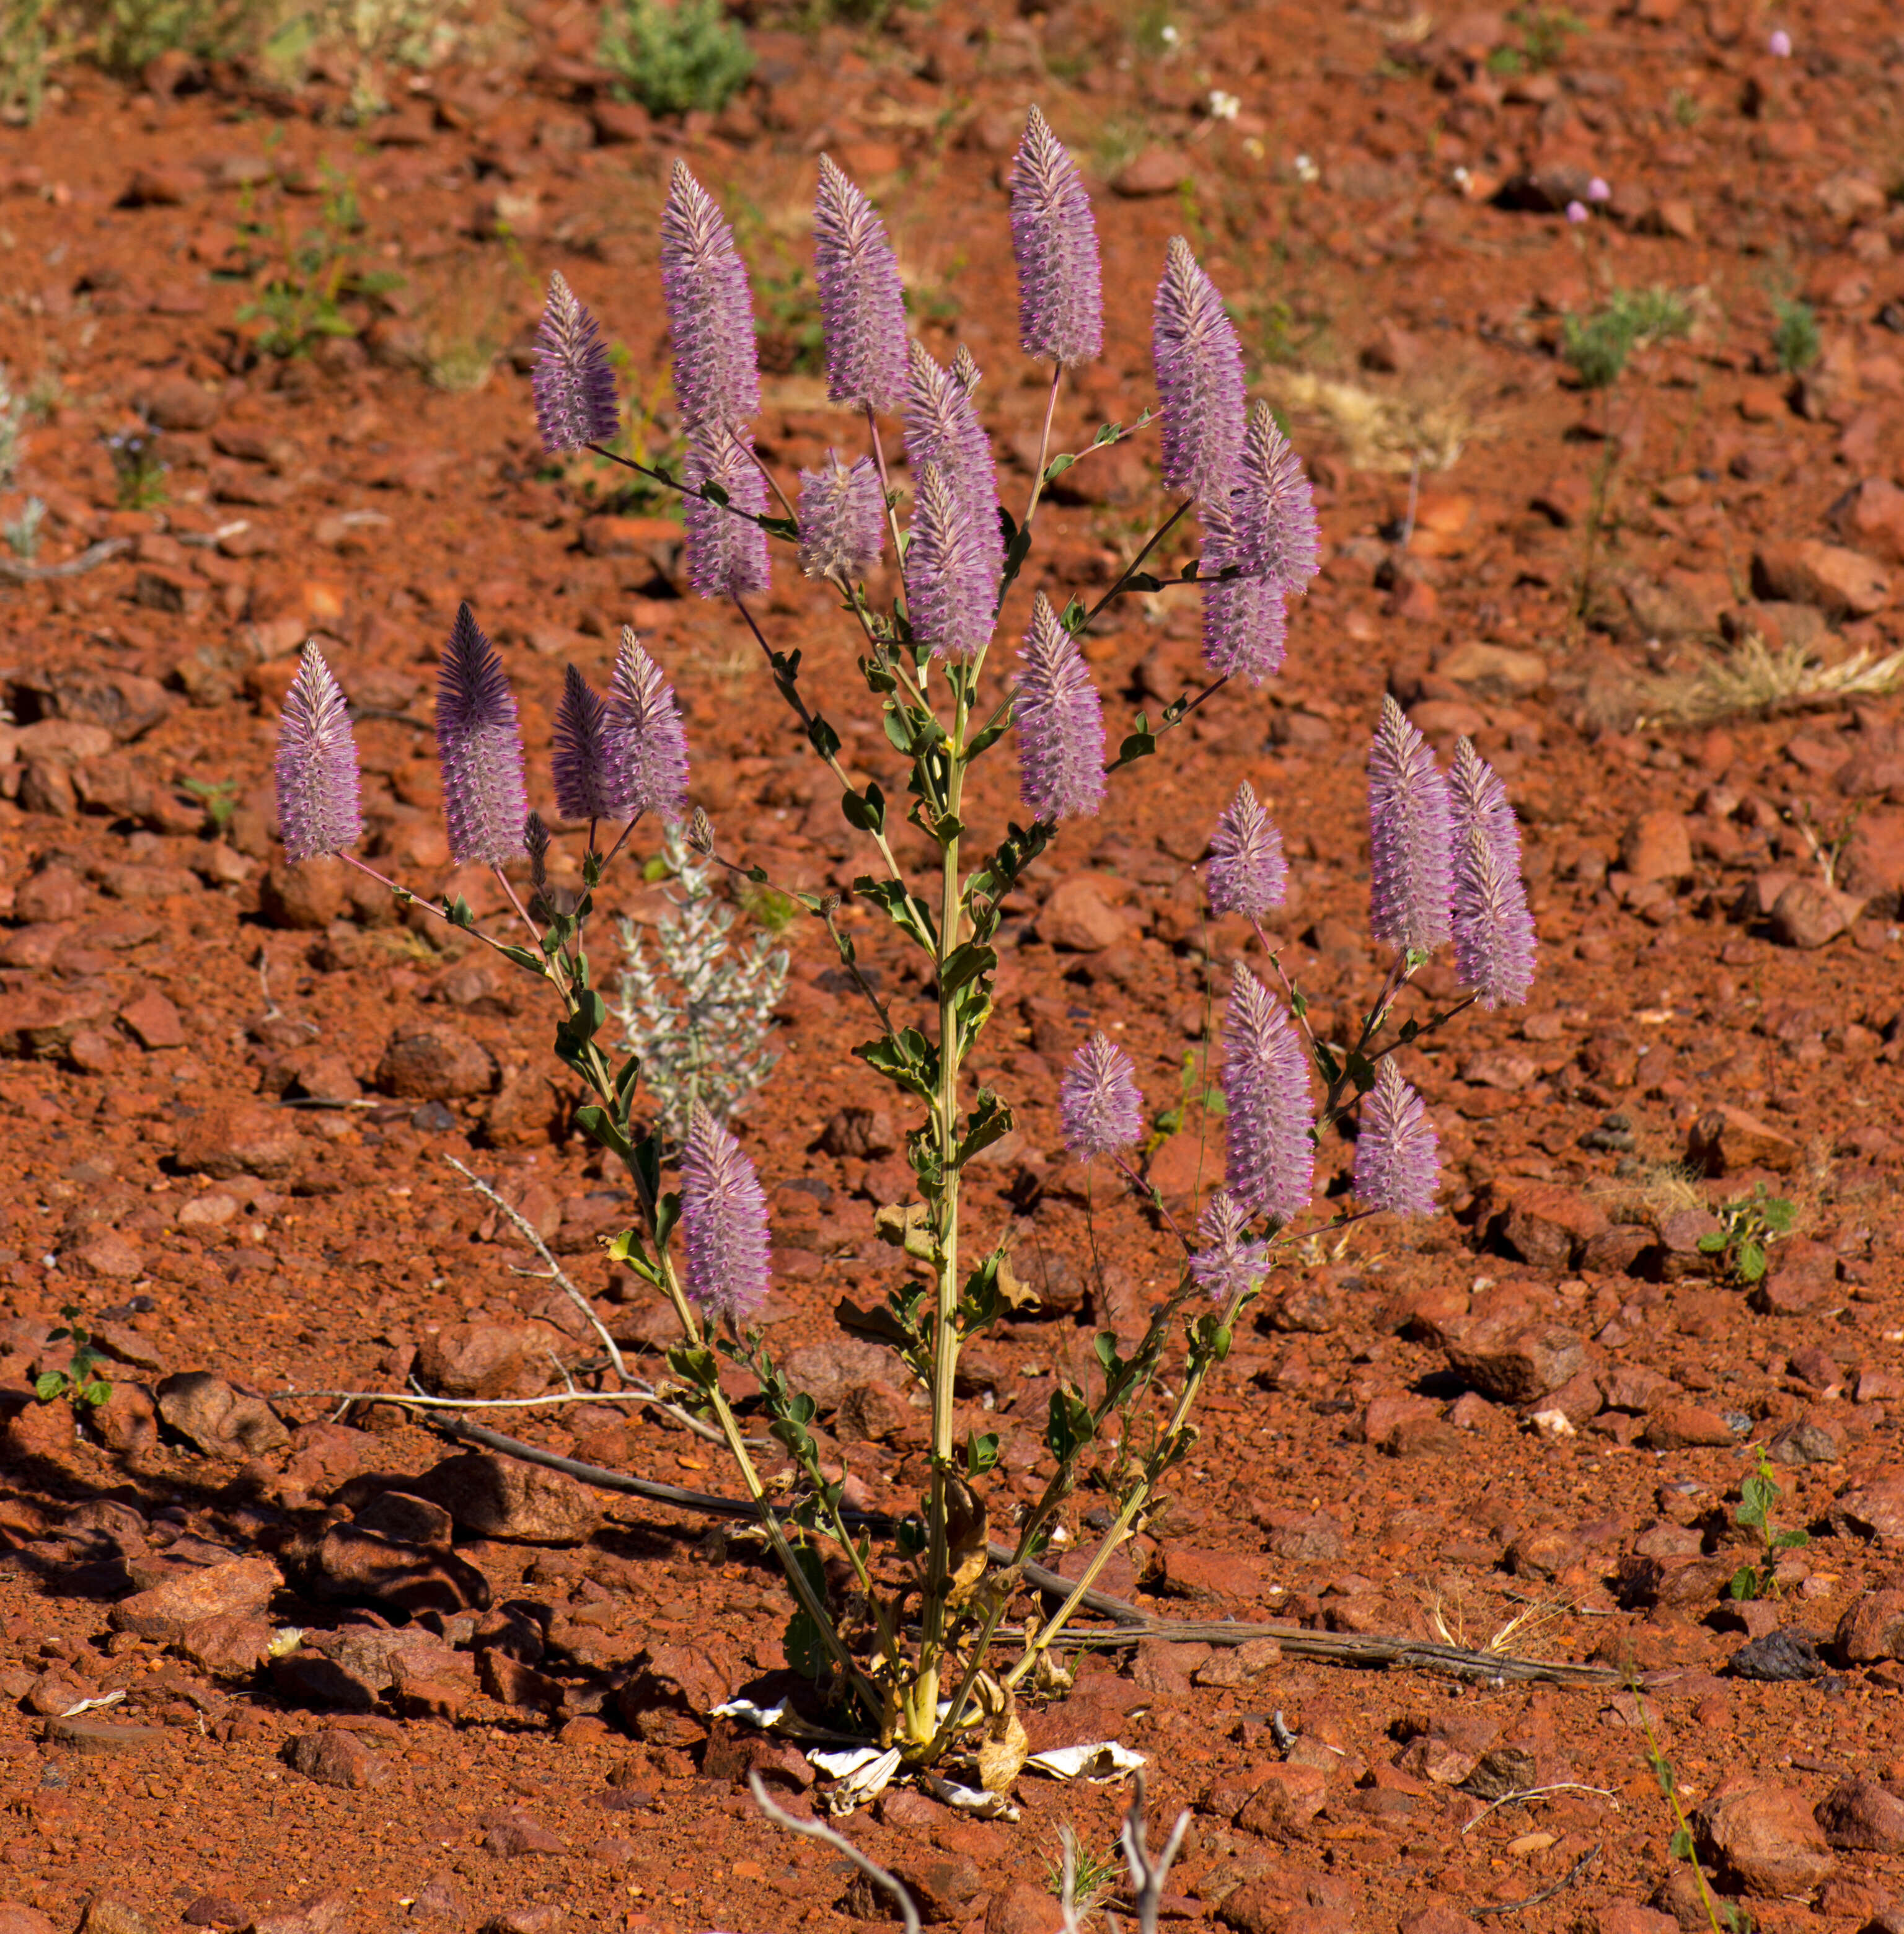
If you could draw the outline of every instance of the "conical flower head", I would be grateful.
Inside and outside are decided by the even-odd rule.
[[[1074,161],[1035,106],[1032,107],[1011,176],[1011,225],[1019,279],[1020,343],[1026,355],[1072,366],[1097,358],[1102,349],[1102,302],[1099,247],[1091,203]]]
[[[537,336],[532,378],[539,435],[545,451],[556,455],[613,439],[619,429],[619,411],[614,378],[595,319],[575,296],[559,271],[551,275],[547,306]]]
[[[501,866],[520,853],[527,812],[523,752],[515,702],[495,649],[465,604],[460,606],[441,665],[436,709],[436,736],[450,847],[453,861]]]
[[[1454,851],[1452,916],[1457,972],[1487,1008],[1520,1004],[1526,999],[1535,972],[1535,930],[1520,872],[1521,841],[1518,824],[1501,780],[1465,737],[1459,742],[1450,784]]]
[[[1020,798],[1035,819],[1056,822],[1071,818],[1095,816],[1101,809],[1106,791],[1104,733],[1101,697],[1077,641],[1041,591],[1035,595],[1031,622],[1019,658],[1021,667],[1013,712],[1019,740]]]
[[[1421,1098],[1401,1076],[1391,1057],[1381,1062],[1375,1083],[1363,1101],[1354,1170],[1354,1192],[1365,1207],[1402,1216],[1422,1216],[1433,1213],[1439,1174],[1439,1144],[1436,1133]]]
[[[897,408],[905,384],[907,338],[902,285],[894,254],[883,224],[866,197],[827,156],[821,155],[815,212],[816,277],[826,354],[830,400],[836,404],[885,411]]]
[[[683,468],[685,481],[692,490],[710,481],[725,491],[728,503],[722,506],[695,494],[685,496],[682,506],[688,574],[691,587],[701,598],[718,599],[764,592],[770,583],[770,563],[766,534],[751,517],[734,514],[736,511],[761,515],[767,511],[766,484],[746,447],[722,423],[708,422],[690,431]]]
[[[953,484],[936,463],[927,465],[918,479],[917,502],[903,565],[908,619],[914,637],[932,651],[960,661],[972,658],[984,649],[992,634],[997,579],[954,495]]]
[[[1226,1014],[1222,1087],[1226,1102],[1226,1179],[1230,1191],[1249,1215],[1266,1215],[1286,1223],[1311,1200],[1314,1159],[1307,1058],[1303,1042],[1288,1017],[1246,968],[1237,966]]]
[[[808,577],[830,577],[848,583],[864,577],[880,559],[885,527],[885,505],[877,468],[872,457],[861,456],[845,467],[830,449],[821,469],[800,472],[798,555],[802,570]]]
[[[1153,354],[1158,393],[1163,406],[1162,465],[1165,487],[1209,501],[1227,501],[1246,435],[1246,397],[1240,344],[1217,291],[1182,237],[1172,238],[1153,308]]]
[[[295,863],[342,851],[357,845],[362,834],[358,757],[346,701],[317,646],[306,643],[297,672],[284,700],[276,763],[276,794],[280,832],[288,860]]]
[[[943,473],[963,521],[974,570],[987,573],[993,598],[1002,571],[1005,547],[999,520],[996,463],[967,387],[954,375],[941,368],[920,344],[910,345],[908,380],[904,408],[905,444],[917,493],[928,468],[935,465]]]
[[[1219,915],[1234,912],[1254,920],[1285,903],[1287,891],[1287,871],[1282,837],[1246,780],[1220,817],[1212,842],[1212,856],[1207,868],[1207,891],[1212,911]]]
[[[1370,828],[1371,927],[1376,939],[1403,951],[1430,952],[1450,938],[1453,834],[1448,785],[1424,737],[1408,720],[1392,696],[1385,694],[1368,763]]]
[[[1213,1193],[1199,1221],[1198,1232],[1201,1247],[1190,1259],[1188,1267],[1193,1280],[1215,1301],[1223,1306],[1255,1288],[1268,1271],[1270,1247],[1267,1241],[1249,1240],[1249,1214],[1233,1193],[1225,1188]]]
[[[625,785],[604,703],[573,665],[566,667],[563,694],[559,703],[553,732],[553,779],[557,812],[562,819],[574,822],[621,819],[626,812]]]
[[[1288,624],[1285,593],[1281,586],[1270,579],[1240,577],[1231,579],[1214,579],[1203,586],[1203,657],[1207,668],[1219,676],[1240,678],[1258,688],[1280,669],[1285,659]],[[1204,551],[1205,567],[1220,571],[1227,562],[1214,536],[1207,538]]]
[[[610,704],[611,741],[621,768],[624,812],[630,820],[648,812],[656,813],[671,824],[682,819],[686,809],[688,756],[683,725],[674,695],[658,665],[640,645],[633,630],[624,626],[611,684]]]
[[[770,1246],[766,1200],[752,1164],[734,1137],[704,1107],[697,1104],[692,1111],[681,1164],[682,1223],[686,1253],[685,1289],[688,1297],[709,1315],[743,1322],[766,1300],[771,1282]]]
[[[756,347],[749,278],[735,247],[731,226],[682,162],[676,161],[662,222],[661,281],[674,357],[674,387],[682,423],[689,430],[707,425],[740,426],[757,414],[761,405]]]
[[[1077,1052],[1059,1086],[1060,1118],[1065,1145],[1074,1158],[1084,1162],[1119,1153],[1135,1145],[1143,1133],[1143,1104],[1131,1056],[1104,1034],[1094,1033]]]
[[[1303,592],[1317,574],[1320,538],[1312,490],[1300,459],[1283,434],[1268,403],[1259,400],[1250,413],[1234,498],[1234,559],[1249,577],[1267,579],[1289,595]]]
[[[962,342],[957,348],[949,368],[950,375],[969,399],[975,398],[983,380],[983,373],[968,346]]]

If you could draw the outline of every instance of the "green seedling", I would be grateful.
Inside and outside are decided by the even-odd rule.
[[[199,800],[204,808],[207,822],[215,831],[222,832],[229,824],[237,807],[236,781],[228,779],[208,781],[188,778],[181,782],[182,790]]]
[[[1683,338],[1689,333],[1694,319],[1690,304],[1675,292],[1658,287],[1644,291],[1614,290],[1601,306],[1586,316],[1570,315],[1562,318],[1562,357],[1573,369],[1582,387],[1589,389],[1608,388],[1618,381],[1634,351],[1652,343]]]
[[[1756,1534],[1761,1542],[1761,1562],[1742,1566],[1729,1583],[1728,1591],[1734,1600],[1743,1601],[1776,1595],[1776,1559],[1778,1553],[1807,1545],[1809,1535],[1801,1529],[1776,1529],[1772,1522],[1771,1512],[1782,1494],[1764,1445],[1755,1446],[1756,1467],[1742,1482],[1740,1504],[1734,1515],[1736,1525]]]
[[[1779,302],[1775,306],[1772,348],[1781,371],[1797,374],[1818,363],[1822,351],[1821,334],[1815,313],[1808,304],[1797,300]]]
[[[652,0],[613,0],[603,12],[599,51],[601,65],[616,77],[616,90],[656,114],[683,114],[693,110],[718,113],[745,83],[752,70],[755,59],[740,29],[729,20],[720,0],[683,0],[671,8]]]
[[[1796,1213],[1794,1204],[1785,1198],[1767,1196],[1761,1183],[1749,1197],[1740,1197],[1720,1206],[1715,1212],[1722,1227],[1698,1238],[1698,1248],[1701,1253],[1719,1258],[1719,1273],[1725,1278],[1743,1285],[1755,1285],[1765,1276],[1770,1244],[1792,1228]]]
[[[104,1357],[77,1319],[82,1312],[77,1306],[67,1305],[61,1309],[68,1324],[50,1333],[49,1343],[71,1340],[74,1348],[67,1367],[44,1371],[35,1381],[35,1393],[38,1402],[47,1404],[63,1398],[95,1409],[106,1404],[112,1393],[112,1384],[98,1372]]]

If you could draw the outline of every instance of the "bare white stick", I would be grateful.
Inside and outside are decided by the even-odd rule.
[[[749,1771],[749,1782],[755,1803],[768,1818],[792,1833],[822,1842],[844,1855],[867,1877],[896,1899],[907,1934],[920,1934],[921,1924],[918,1911],[904,1886],[893,1875],[881,1868],[840,1833],[818,1819],[804,1819],[786,1812],[769,1797],[758,1772]]]
[[[589,1324],[605,1348],[617,1375],[625,1384],[629,1379],[620,1350],[586,1297],[559,1264],[537,1229],[514,1206],[453,1156],[445,1155],[445,1161],[465,1176],[473,1189],[508,1216],[547,1265],[550,1279],[563,1290]]]
[[[1188,1809],[1179,1814],[1161,1854],[1153,1862],[1148,1851],[1144,1774],[1140,1769],[1134,1775],[1132,1797],[1120,1836],[1131,1877],[1131,1899],[1136,1908],[1141,1934],[1156,1934],[1165,1881],[1188,1830],[1191,1818]]]

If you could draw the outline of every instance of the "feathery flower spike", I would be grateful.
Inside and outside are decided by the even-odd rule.
[[[1198,1222],[1198,1235],[1204,1246],[1189,1260],[1188,1269],[1193,1279],[1218,1303],[1226,1306],[1233,1297],[1246,1292],[1261,1280],[1269,1268],[1270,1244],[1265,1240],[1247,1240],[1249,1216],[1232,1193],[1225,1188],[1213,1193]]]
[[[1368,761],[1369,779],[1372,931],[1378,940],[1403,950],[1430,951],[1450,938],[1453,839],[1448,785],[1423,735],[1407,719],[1392,695],[1385,695]]]
[[[885,526],[885,508],[878,471],[872,457],[860,456],[848,468],[830,449],[821,469],[800,472],[798,557],[802,570],[808,577],[836,577],[849,581],[866,576],[881,556]]]
[[[1026,355],[1072,366],[1098,358],[1102,348],[1102,301],[1098,243],[1090,200],[1074,161],[1035,105],[1031,107],[1011,176],[1011,224],[1020,285],[1020,345]]]
[[[917,493],[928,466],[935,465],[943,472],[963,524],[975,573],[982,569],[989,579],[989,595],[995,599],[1004,559],[996,469],[991,447],[966,387],[956,375],[941,369],[917,342],[911,344],[908,380],[904,406],[905,442]]]
[[[765,1300],[770,1285],[770,1249],[766,1200],[752,1163],[734,1137],[698,1103],[693,1109],[681,1164],[682,1219],[686,1255],[685,1289],[688,1297],[709,1314],[743,1321]]]
[[[299,669],[284,700],[276,764],[276,785],[281,834],[288,860],[295,863],[340,852],[357,844],[362,833],[357,754],[346,701],[317,646],[308,643],[303,649]]]
[[[683,726],[675,697],[658,665],[640,645],[633,630],[624,626],[611,682],[610,703],[611,742],[622,769],[625,812],[631,820],[646,812],[656,812],[671,825],[685,813],[689,759]]]
[[[983,380],[983,373],[968,347],[961,342],[955,352],[950,369],[950,374],[969,399],[974,398]]]
[[[1229,1188],[1244,1210],[1288,1222],[1311,1198],[1314,1160],[1307,1057],[1297,1032],[1282,1009],[1245,967],[1237,966],[1226,1014],[1222,1087],[1226,1101],[1226,1178]]]
[[[1365,1207],[1407,1216],[1428,1215],[1434,1211],[1439,1169],[1438,1137],[1421,1098],[1401,1076],[1391,1057],[1380,1063],[1375,1084],[1363,1101],[1354,1169],[1354,1192]]]
[[[1286,655],[1287,628],[1286,595],[1282,586],[1270,578],[1241,577],[1207,581],[1203,588],[1203,658],[1208,669],[1219,676],[1242,678],[1258,688],[1282,667]],[[1213,573],[1236,561],[1231,550],[1228,513],[1205,505],[1204,563]]]
[[[710,480],[722,488],[733,510],[693,494],[684,497],[682,505],[689,579],[691,588],[703,598],[716,599],[766,591],[770,582],[770,564],[766,534],[749,517],[734,515],[734,510],[761,516],[767,509],[767,484],[747,450],[723,423],[709,422],[690,431],[683,467],[684,478],[691,490]]]
[[[532,897],[528,910],[534,918],[538,911],[533,896],[541,895],[547,886],[547,859],[551,839],[547,827],[538,812],[531,811],[525,823],[523,844],[530,865]]]
[[[1019,737],[1020,799],[1035,819],[1051,821],[1095,815],[1101,809],[1107,786],[1104,767],[1105,744],[1101,700],[1077,643],[1041,591],[1035,595],[1030,624],[1019,656],[1021,667],[1013,713]]]
[[[1235,559],[1247,577],[1270,579],[1286,594],[1298,595],[1305,591],[1318,570],[1319,532],[1310,486],[1297,454],[1285,437],[1268,403],[1259,400],[1248,420],[1233,517],[1235,529]]]
[[[574,665],[565,667],[564,688],[553,725],[552,757],[553,785],[557,811],[562,818],[571,821],[619,820],[626,816],[626,785],[604,703]]]
[[[1074,1159],[1086,1161],[1119,1152],[1135,1145],[1144,1130],[1142,1101],[1130,1055],[1102,1032],[1094,1033],[1077,1051],[1059,1085],[1060,1122],[1066,1146]]]
[[[539,434],[545,451],[557,455],[612,439],[619,428],[619,411],[614,378],[595,319],[558,271],[551,274],[547,301],[536,340],[532,381]]]
[[[1220,817],[1212,842],[1212,856],[1207,868],[1207,891],[1212,912],[1221,915],[1234,911],[1254,920],[1285,902],[1287,873],[1282,837],[1246,780]]]
[[[452,859],[457,863],[504,864],[520,854],[527,812],[522,748],[516,703],[495,650],[465,603],[460,606],[441,665],[436,709],[436,738],[442,779],[445,816]]]
[[[932,651],[960,661],[972,658],[984,648],[993,631],[996,578],[975,538],[944,470],[932,462],[918,475],[916,508],[904,562],[907,615],[914,636]]]
[[[1165,487],[1209,502],[1227,502],[1246,434],[1246,399],[1240,345],[1219,293],[1181,236],[1168,243],[1166,265],[1153,306],[1153,354],[1158,393],[1163,405],[1162,465]]]
[[[815,212],[815,270],[827,365],[829,399],[833,403],[887,412],[897,408],[905,382],[907,336],[901,282],[893,249],[882,221],[863,193],[826,155],[821,155]]]
[[[727,220],[682,161],[676,161],[662,221],[661,266],[663,291],[674,357],[673,382],[682,424],[690,430],[706,425],[739,426],[758,414],[761,396],[749,282]]]
[[[1517,821],[1498,776],[1465,737],[1459,742],[1450,783],[1454,843],[1453,925],[1457,972],[1487,1008],[1520,1004],[1526,999],[1534,974],[1537,937],[1520,872],[1520,836]]]

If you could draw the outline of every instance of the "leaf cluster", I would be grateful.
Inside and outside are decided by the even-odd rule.
[[[1750,1197],[1736,1198],[1719,1206],[1715,1213],[1722,1227],[1700,1237],[1697,1246],[1701,1253],[1719,1259],[1716,1266],[1722,1276],[1741,1285],[1751,1286],[1763,1279],[1767,1267],[1767,1252],[1772,1243],[1792,1228],[1796,1216],[1795,1204],[1785,1197],[1767,1196],[1763,1184],[1758,1184]]]
[[[658,115],[679,115],[695,110],[718,113],[746,82],[753,69],[754,57],[740,28],[729,20],[720,0],[681,0],[672,8],[657,0],[613,0],[603,11],[599,50],[601,65],[616,77],[616,92]]]
[[[1633,351],[1648,344],[1682,338],[1689,333],[1694,319],[1691,306],[1684,297],[1661,286],[1644,290],[1615,289],[1604,303],[1587,315],[1569,315],[1563,318],[1560,354],[1584,388],[1610,387],[1621,376]]]
[[[92,1340],[91,1333],[77,1321],[81,1312],[77,1306],[68,1305],[61,1309],[67,1324],[50,1333],[49,1342],[69,1341],[73,1346],[67,1367],[44,1371],[35,1380],[35,1394],[41,1404],[65,1399],[77,1405],[96,1409],[107,1403],[112,1393],[112,1384],[98,1372],[105,1356]]]

